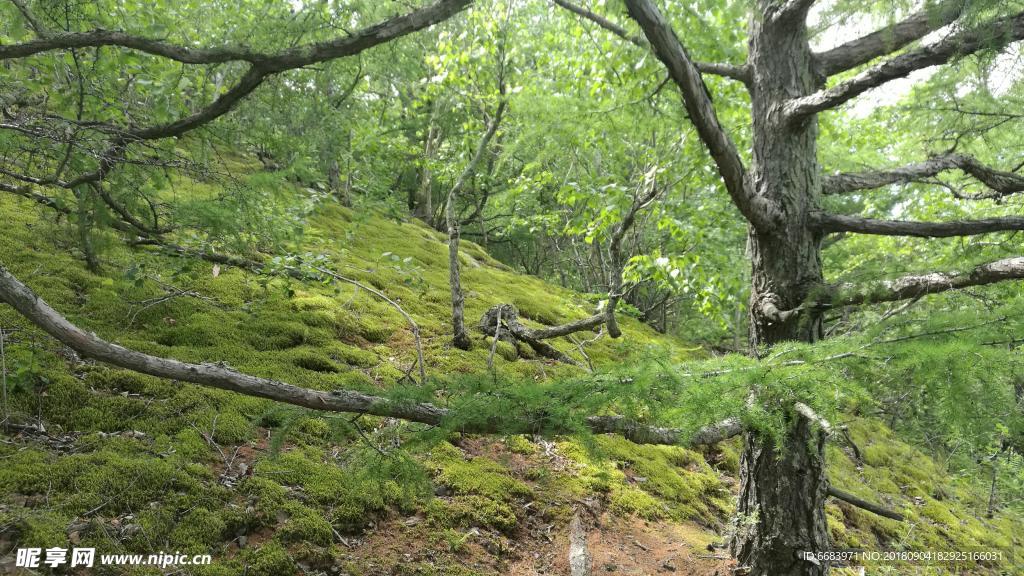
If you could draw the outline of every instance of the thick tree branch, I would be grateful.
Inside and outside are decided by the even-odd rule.
[[[39,204],[55,210],[59,213],[66,216],[71,214],[70,208],[54,199],[35,192],[28,185],[16,186],[0,182],[0,190],[29,199]]]
[[[126,148],[133,142],[176,137],[207,124],[226,114],[271,76],[285,71],[356,54],[445,20],[468,6],[473,0],[439,0],[433,4],[363,29],[355,33],[328,41],[302,45],[273,54],[256,53],[245,47],[232,47],[209,49],[195,49],[111,31],[97,30],[86,32],[47,34],[35,40],[0,47],[0,60],[26,57],[52,50],[87,47],[116,46],[138,50],[190,64],[212,64],[231,61],[246,61],[251,65],[233,87],[197,112],[174,121],[149,127],[100,125],[93,126],[111,135],[107,149],[99,155],[98,166],[93,170],[54,184],[69,189],[102,181],[117,165],[125,160]]]
[[[245,46],[229,46],[213,48],[192,48],[163,41],[132,35],[122,31],[97,30],[51,34],[35,40],[0,46],[0,60],[23,58],[48,51],[77,48],[113,46],[136,50],[187,64],[216,64],[234,61],[244,61],[270,73],[281,72],[354,54],[445,20],[468,6],[473,0],[440,0],[433,4],[364,29],[354,34],[327,41],[301,45],[273,54],[260,53]]]
[[[858,305],[899,301],[952,290],[991,284],[1004,281],[1024,279],[1024,257],[1014,257],[979,265],[968,271],[962,272],[943,273],[939,272],[921,275],[912,275],[893,280],[889,280],[861,285],[846,284],[830,287],[830,291],[837,296],[827,301],[830,306]]]
[[[948,153],[929,158],[925,161],[891,169],[854,173],[839,173],[824,178],[822,188],[824,195],[840,194],[863,190],[878,188],[894,184],[918,182],[945,171],[958,169],[970,175],[987,187],[991,192],[969,196],[957,193],[957,197],[964,199],[997,199],[1024,191],[1024,176],[1011,172],[997,170],[984,165],[973,157],[964,154]]]
[[[767,18],[778,21],[787,19],[791,21],[798,19],[806,19],[808,12],[816,0],[787,0],[765,13]]]
[[[593,23],[619,37],[645,50],[651,50],[651,45],[644,37],[629,33],[626,29],[602,16],[583,7],[566,0],[551,0],[557,5]],[[724,63],[694,62],[695,67],[702,73],[717,75],[746,83],[750,82],[750,72],[748,67]]]
[[[842,491],[830,485],[827,490],[828,495],[878,515],[898,521],[904,521],[904,516],[895,511],[859,498],[851,494]]]
[[[390,417],[437,426],[445,423],[453,414],[450,410],[433,404],[400,402],[351,390],[320,391],[296,386],[279,381],[241,373],[222,363],[194,364],[147,354],[108,342],[68,321],[0,265],[0,301],[10,305],[26,319],[83,356],[148,375],[236,392],[316,410],[356,413]],[[636,443],[664,443],[677,444],[685,440],[679,432],[664,428],[646,426],[615,417],[603,416],[586,423],[595,433],[618,432]],[[509,433],[536,431],[537,426],[525,418],[521,421],[478,421],[459,427],[461,431],[472,433],[502,432]],[[732,428],[719,424],[704,429],[689,439],[688,446],[713,444],[732,436]],[[549,423],[555,426],[549,432],[573,432],[569,423]]]
[[[91,184],[91,187],[109,208],[115,212],[126,223],[137,229],[141,234],[158,236],[172,231],[174,228],[169,226],[161,227],[155,221],[152,227],[144,223],[137,218],[129,211],[112,197],[101,183],[97,182]]]
[[[815,54],[818,70],[824,76],[830,76],[856,67],[893,52],[958,19],[965,4],[965,0],[944,0],[936,4],[931,4],[912,14],[903,20],[824,52]]]
[[[955,58],[971,54],[986,48],[1001,48],[1024,37],[1024,12],[996,19],[986,24],[952,34],[935,43],[892,58],[861,73],[849,80],[813,94],[792,100],[785,105],[785,113],[790,121],[797,121],[810,115],[836,107],[872,88],[879,86],[889,81],[904,77],[916,70],[947,63]]]
[[[926,222],[891,220],[880,220],[818,212],[812,215],[811,223],[821,233],[846,232],[862,234],[923,237],[927,238],[975,235],[995,232],[1024,230],[1024,217],[1015,216],[944,222]]]
[[[478,324],[479,329],[486,335],[494,338],[525,342],[539,355],[570,364],[578,364],[575,360],[542,340],[570,334],[574,332],[593,328],[604,323],[607,317],[604,313],[596,314],[585,319],[546,329],[532,329],[519,322],[519,313],[516,307],[510,304],[500,304],[491,307],[482,317]]]
[[[758,229],[767,230],[774,228],[776,224],[773,211],[765,199],[756,195],[749,175],[735,146],[720,124],[707,88],[699,72],[668,22],[650,0],[625,0],[631,17],[640,25],[658,58],[663,63],[682,94],[686,110],[701,139],[708,148],[728,191],[734,202],[746,219]]]
[[[673,445],[681,443],[683,439],[679,431],[674,429],[654,427],[640,425],[621,416],[591,416],[586,419],[590,429],[596,433],[617,433],[636,443],[668,444]],[[719,422],[702,428],[689,438],[686,444],[693,447],[712,445],[739,435],[744,430],[741,421],[737,418],[729,418]]]

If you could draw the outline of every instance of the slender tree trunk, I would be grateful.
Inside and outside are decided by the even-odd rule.
[[[821,184],[817,153],[817,121],[814,117],[795,127],[783,124],[782,105],[785,100],[812,92],[820,83],[816,77],[803,16],[781,20],[755,18],[751,23],[750,61],[754,70],[752,97],[754,134],[752,175],[758,194],[776,203],[786,215],[788,224],[766,233],[751,229],[749,241],[752,263],[752,285],[750,307],[750,344],[755,355],[778,342],[789,340],[812,342],[822,337],[821,317],[813,312],[780,316],[779,312],[797,308],[822,279],[820,237],[808,227],[809,214],[817,207]],[[786,433],[779,442],[755,431],[746,434],[741,466],[741,489],[737,511],[737,531],[732,546],[738,561],[755,576],[818,576],[826,573],[828,567],[799,557],[799,552],[827,550],[829,543],[824,507],[827,488],[824,459],[824,438],[812,423],[793,412]],[[760,0],[765,15],[773,0]]]
[[[449,281],[451,294],[453,330],[453,343],[458,349],[469,350],[472,344],[465,327],[464,316],[464,297],[461,287],[460,265],[459,260],[460,224],[456,210],[456,202],[467,181],[472,177],[477,166],[486,152],[488,145],[495,134],[502,119],[507,103],[504,99],[500,100],[494,115],[469,162],[447,195],[444,214],[449,240]]]
[[[464,312],[464,297],[461,287],[460,266],[459,259],[460,227],[458,221],[452,215],[453,198],[450,197],[446,210],[448,226],[449,250],[449,283],[451,292],[453,335],[453,343],[458,349],[469,350],[472,344],[465,327]]]
[[[439,139],[438,128],[435,122],[435,115],[437,106],[436,102],[429,120],[424,142],[423,164],[421,168],[419,186],[415,198],[413,216],[433,226],[434,222],[433,189],[433,175],[430,166]]]
[[[332,158],[329,165],[328,174],[329,188],[343,206],[350,207],[351,203],[348,193],[348,186],[344,186],[341,181],[340,172],[340,166],[337,158]]]
[[[73,192],[76,199],[77,219],[76,225],[79,237],[79,242],[87,268],[92,272],[97,272],[101,269],[99,263],[92,240],[91,232],[92,224],[92,215],[90,207],[91,201],[89,187],[82,186],[75,189]]]

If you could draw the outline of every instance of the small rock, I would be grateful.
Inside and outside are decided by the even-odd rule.
[[[237,540],[239,548],[245,548],[247,544],[247,536],[243,535],[240,535]]]

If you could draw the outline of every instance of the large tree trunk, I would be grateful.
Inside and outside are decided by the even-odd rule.
[[[787,225],[768,231],[751,230],[749,240],[752,263],[752,285],[750,307],[750,344],[755,354],[783,340],[814,341],[822,336],[820,316],[813,312],[787,315],[778,312],[796,309],[807,297],[812,287],[822,282],[820,238],[809,226],[809,214],[816,208],[820,192],[820,170],[816,153],[817,123],[815,117],[791,127],[784,124],[781,106],[785,100],[812,92],[818,85],[802,15],[785,19],[755,18],[751,23],[750,61],[754,71],[752,90],[754,135],[752,175],[757,194],[774,202],[786,215]],[[827,567],[797,557],[799,552],[825,550],[829,544],[824,508],[827,486],[822,437],[807,420],[793,412],[780,445],[761,433],[747,433],[741,466],[741,491],[737,510],[738,528],[732,548],[741,565],[750,567],[750,574],[759,576],[820,575],[827,572]],[[767,15],[771,0],[760,0]]]
[[[784,445],[776,446],[769,437],[747,432],[741,462],[741,486],[732,551],[741,565],[750,567],[749,575],[768,576],[819,576],[827,572],[827,566],[801,558],[799,553],[826,550],[829,543],[824,507],[827,490],[824,456],[824,435],[811,421],[794,414],[790,428],[783,440]]]

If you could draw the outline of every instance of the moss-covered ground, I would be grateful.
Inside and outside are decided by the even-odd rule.
[[[315,413],[226,392],[144,376],[83,360],[28,325],[7,307],[0,307],[0,325],[5,331],[9,426],[0,438],[0,572],[10,568],[14,548],[89,546],[105,553],[169,551],[213,554],[212,567],[181,567],[184,574],[274,576],[299,573],[464,575],[510,573],[511,567],[538,562],[564,547],[567,522],[582,507],[597,516],[691,526],[714,541],[726,530],[736,483],[738,451],[734,441],[709,454],[671,447],[637,446],[616,437],[543,439],[530,436],[484,438],[447,434],[385,419]],[[383,392],[400,384],[416,358],[412,333],[399,312],[358,287],[284,280],[127,246],[108,237],[100,274],[88,272],[64,241],[67,226],[30,204],[3,197],[0,261],[61,313],[100,336],[146,352],[197,362],[224,362],[240,370],[318,389],[353,388]],[[900,524],[839,503],[827,506],[831,529],[838,545],[876,548],[998,549],[1010,554],[1022,536],[1018,517],[1001,514],[984,519],[984,487],[947,478],[940,463],[899,440],[874,420],[851,424],[864,462],[835,447],[829,453],[833,481],[843,489],[904,511],[909,521]],[[440,234],[418,223],[324,206],[311,218],[295,253],[325,254],[343,274],[385,292],[415,318],[423,332],[428,375],[439,379],[486,372],[490,346],[478,331],[471,352],[449,347],[446,247]],[[467,318],[472,322],[494,303],[513,302],[527,321],[548,325],[590,314],[594,300],[508,269],[473,243],[463,243]],[[653,346],[681,360],[697,351],[625,317],[623,339],[600,338],[586,349],[596,367],[629,362]],[[580,373],[579,368],[528,357],[516,359],[512,349],[500,346],[493,368],[502,381],[537,381]],[[971,565],[969,573],[1006,573],[1008,563]],[[107,567],[93,573],[157,574],[157,569]],[[161,282],[195,292],[152,304],[166,293]],[[554,343],[568,354],[580,357],[572,341]],[[921,568],[897,567],[888,573],[905,574]]]

